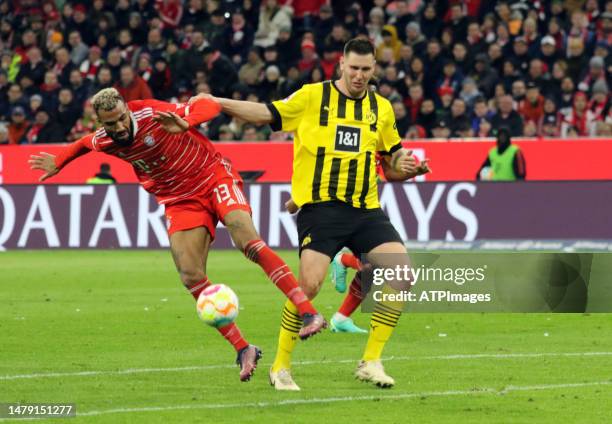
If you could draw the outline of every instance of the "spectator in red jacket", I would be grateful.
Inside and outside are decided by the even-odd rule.
[[[335,68],[338,63],[339,55],[337,51],[333,47],[325,46],[323,50],[323,57],[321,61],[320,60],[320,65],[324,72],[325,79],[332,79],[334,74]]]
[[[120,81],[114,85],[126,102],[137,100],[148,99],[153,98],[152,92],[148,85],[140,76],[136,75],[133,69],[130,65],[122,65],[120,72]]]
[[[19,144],[25,141],[25,136],[27,131],[29,127],[29,123],[26,118],[26,114],[24,108],[21,106],[16,106],[12,111],[8,128],[8,144]]]
[[[538,85],[531,80],[527,85],[525,100],[521,104],[519,111],[520,115],[522,116],[524,121],[528,121],[539,122],[544,113],[544,99],[540,92]]]
[[[183,9],[183,3],[179,0],[155,0],[155,6],[164,25],[164,29],[173,30],[177,28],[182,18],[184,10]]]
[[[298,68],[303,75],[308,74],[314,68],[319,65],[319,60],[316,51],[315,45],[312,40],[306,39],[301,44],[301,49],[302,57],[298,63]]]
[[[419,111],[420,111],[421,105],[424,99],[424,93],[422,85],[418,83],[412,83],[409,88],[409,95],[404,98],[404,105],[406,106],[407,112],[412,122],[416,122]]]

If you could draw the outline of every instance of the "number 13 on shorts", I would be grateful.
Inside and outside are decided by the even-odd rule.
[[[226,206],[230,206],[238,204],[241,205],[248,205],[245,197],[241,189],[235,181],[231,183],[222,183],[217,185],[213,190],[218,204],[225,204]]]

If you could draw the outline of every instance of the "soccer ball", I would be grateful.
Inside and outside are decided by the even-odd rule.
[[[214,327],[222,327],[234,321],[238,314],[239,303],[236,295],[231,288],[224,284],[214,284],[204,289],[200,294],[197,303],[197,312],[201,319],[207,324]]]

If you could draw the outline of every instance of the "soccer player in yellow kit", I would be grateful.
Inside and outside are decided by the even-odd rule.
[[[340,63],[341,77],[337,80],[305,85],[286,99],[267,104],[216,98],[226,113],[257,124],[270,123],[274,130],[290,131],[295,133],[292,184],[292,196],[300,211],[297,218],[300,247],[300,285],[310,299],[315,297],[324,281],[330,261],[343,246],[347,246],[357,255],[366,255],[373,266],[410,265],[404,243],[379,205],[375,157],[378,152],[385,164],[403,180],[429,172],[426,161],[419,164],[402,146],[392,107],[389,101],[369,89],[368,84],[375,71],[375,49],[369,41],[355,38],[346,43]],[[392,387],[395,382],[385,371],[380,360],[384,346],[400,318],[403,302],[376,302],[370,325],[370,332],[363,356],[355,373],[356,377],[382,387]],[[270,371],[270,382],[278,390],[299,390],[290,373],[290,362],[301,320],[294,305],[287,301],[283,310],[277,355]],[[394,281],[386,290],[396,292],[409,288]],[[384,263],[386,258],[393,258],[394,263]]]

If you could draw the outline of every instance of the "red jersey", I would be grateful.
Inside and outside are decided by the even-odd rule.
[[[133,129],[133,141],[130,145],[124,146],[112,140],[103,128],[82,138],[69,147],[56,158],[56,167],[61,168],[71,160],[89,151],[94,150],[118,157],[131,163],[143,188],[157,197],[158,203],[164,204],[187,198],[197,193],[214,181],[213,166],[223,164],[222,158],[208,139],[192,127],[209,119],[220,113],[220,107],[215,101],[199,100],[191,105],[183,104],[172,104],[155,100],[130,101],[127,106],[131,114]],[[189,122],[190,128],[186,132],[175,134],[167,132],[161,125],[153,120],[156,111],[165,111],[174,112]]]

